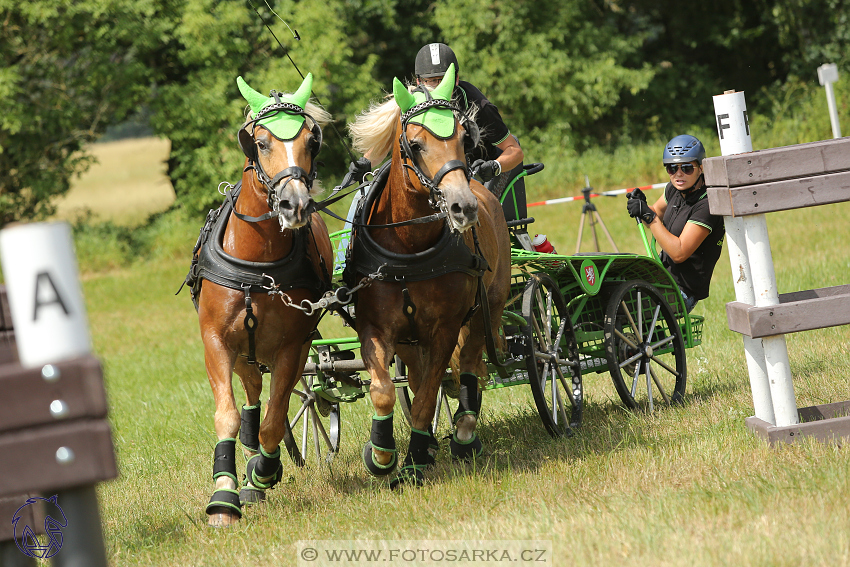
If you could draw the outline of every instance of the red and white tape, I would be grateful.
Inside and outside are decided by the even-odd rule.
[[[539,206],[555,204],[579,200],[584,200],[584,195],[547,200],[528,204],[527,207]],[[589,194],[591,198],[603,196],[614,196],[631,192],[636,188],[628,188]],[[666,183],[658,183],[650,185],[637,187],[642,190],[656,189],[663,188],[668,184]]]

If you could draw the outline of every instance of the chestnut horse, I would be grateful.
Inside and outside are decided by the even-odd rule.
[[[325,111],[307,102],[311,92],[312,77],[309,73],[296,93],[289,95],[272,92],[268,98],[253,90],[239,77],[236,81],[252,112],[238,135],[246,160],[240,188],[230,193],[219,211],[212,213],[196,249],[197,254],[189,278],[197,308],[204,347],[206,369],[215,400],[215,429],[218,441],[215,448],[213,474],[216,489],[206,509],[211,526],[227,526],[240,519],[243,504],[264,500],[264,491],[278,482],[282,475],[279,445],[286,431],[290,395],[303,370],[319,314],[308,316],[291,306],[305,299],[315,301],[330,284],[328,272],[333,262],[327,227],[316,211],[311,192],[316,173],[315,159],[321,144],[321,126],[331,118]],[[235,457],[237,433],[248,461],[245,486],[239,491]],[[264,365],[271,374],[268,406],[260,424],[260,398]],[[247,400],[240,413],[236,406],[231,380],[234,370],[240,378]]]
[[[439,86],[430,92],[424,86],[410,92],[395,78],[393,98],[359,116],[350,129],[357,150],[371,149],[376,156],[392,149],[391,164],[378,174],[356,219],[346,276],[347,283],[354,283],[369,275],[375,280],[355,293],[356,328],[361,344],[361,355],[371,377],[370,394],[376,413],[363,455],[366,468],[375,475],[389,475],[398,464],[391,424],[396,393],[388,368],[396,353],[409,369],[409,386],[415,395],[411,408],[412,430],[408,453],[393,487],[404,481],[420,485],[424,480],[423,468],[432,463],[437,440],[428,429],[434,414],[439,389],[456,348],[460,381],[459,407],[454,416],[455,431],[450,444],[453,458],[475,458],[483,449],[475,431],[480,404],[479,378],[488,374],[482,357],[486,335],[496,338],[510,283],[510,239],[501,205],[493,195],[471,177],[465,155],[467,147],[478,142],[477,126],[450,100],[455,83],[455,71],[452,65]]]

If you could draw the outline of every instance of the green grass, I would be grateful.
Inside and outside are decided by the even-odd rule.
[[[185,275],[200,222],[167,214],[100,257],[97,228],[79,229],[77,243],[95,350],[103,362],[120,477],[98,487],[110,565],[120,566],[295,565],[298,540],[551,540],[554,565],[761,565],[780,566],[849,564],[850,560],[850,482],[845,448],[809,440],[791,446],[770,447],[744,428],[752,403],[741,337],[726,328],[725,303],[735,300],[728,257],[724,251],[713,278],[711,296],[694,310],[706,318],[703,344],[688,351],[688,398],[684,408],[663,409],[651,415],[631,413],[622,408],[608,374],[585,375],[586,409],[581,434],[571,439],[551,439],[543,429],[526,386],[487,392],[479,430],[489,454],[474,466],[451,463],[446,442],[424,488],[395,494],[365,472],[360,455],[372,412],[368,398],[343,406],[342,448],[330,466],[299,469],[284,460],[284,478],[263,506],[249,509],[236,528],[208,530],[204,507],[212,491],[213,400],[205,372],[196,315],[186,292],[174,295]],[[780,293],[846,283],[849,264],[842,244],[848,240],[847,203],[768,215],[768,223]],[[850,331],[841,327],[786,336],[797,402],[800,407],[850,399]],[[535,231],[547,233],[561,254],[575,250],[581,202],[531,208]],[[640,239],[622,197],[593,199],[620,251],[641,251]],[[626,187],[660,180],[635,164],[632,174],[602,188]],[[575,171],[606,171],[601,150],[571,165]],[[397,411],[396,437],[402,450],[406,445],[406,426]],[[330,319],[322,328],[328,337],[345,332]],[[586,225],[582,250],[593,250],[591,227]],[[547,198],[579,192],[565,183]],[[632,150],[618,150],[618,160],[629,162]],[[656,147],[642,150],[655,161]],[[601,231],[597,234],[605,250],[608,242]]]

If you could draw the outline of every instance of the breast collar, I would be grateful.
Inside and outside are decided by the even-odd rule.
[[[355,271],[366,275],[379,274],[377,278],[383,281],[423,281],[453,272],[461,272],[478,278],[488,267],[487,261],[483,256],[473,253],[465,243],[461,235],[451,232],[444,221],[441,237],[435,245],[421,252],[406,254],[392,252],[378,245],[365,228],[370,213],[380,195],[384,189],[389,175],[389,167],[385,166],[378,172],[372,185],[355,216],[357,220],[352,238],[353,243],[346,265],[344,280],[351,285],[354,281]]]
[[[293,236],[293,244],[290,253],[282,259],[272,262],[256,262],[243,260],[230,255],[222,247],[223,237],[232,208],[231,201],[227,198],[220,208],[210,212],[196,244],[191,267],[185,283],[191,286],[193,300],[196,304],[202,280],[206,280],[233,289],[243,290],[247,288],[254,293],[274,290],[283,291],[294,289],[307,289],[315,291],[317,296],[329,289],[329,285],[316,275],[314,268],[307,256],[307,227],[296,230]],[[233,190],[235,200],[241,189],[241,180]]]

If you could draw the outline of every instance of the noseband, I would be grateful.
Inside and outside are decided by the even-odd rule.
[[[274,188],[281,180],[286,179],[283,188],[294,180],[301,180],[310,192],[317,173],[317,163],[316,158],[322,142],[322,134],[320,125],[303,109],[297,105],[281,101],[277,92],[273,90],[271,94],[277,102],[265,108],[256,116],[245,124],[239,132],[238,136],[240,144],[248,159],[248,164],[243,171],[254,170],[258,179],[266,189],[267,195],[267,202],[270,212],[264,214],[259,217],[250,217],[234,212],[240,219],[252,222],[258,222],[280,215],[279,203]],[[272,178],[265,172],[257,155],[255,146],[248,152],[245,136],[253,142],[253,135],[248,133],[248,127],[255,127],[259,121],[275,115],[280,112],[284,112],[292,115],[302,115],[313,123],[312,132],[317,141],[316,149],[311,152],[311,168],[309,172],[297,165],[293,165],[279,172]]]

